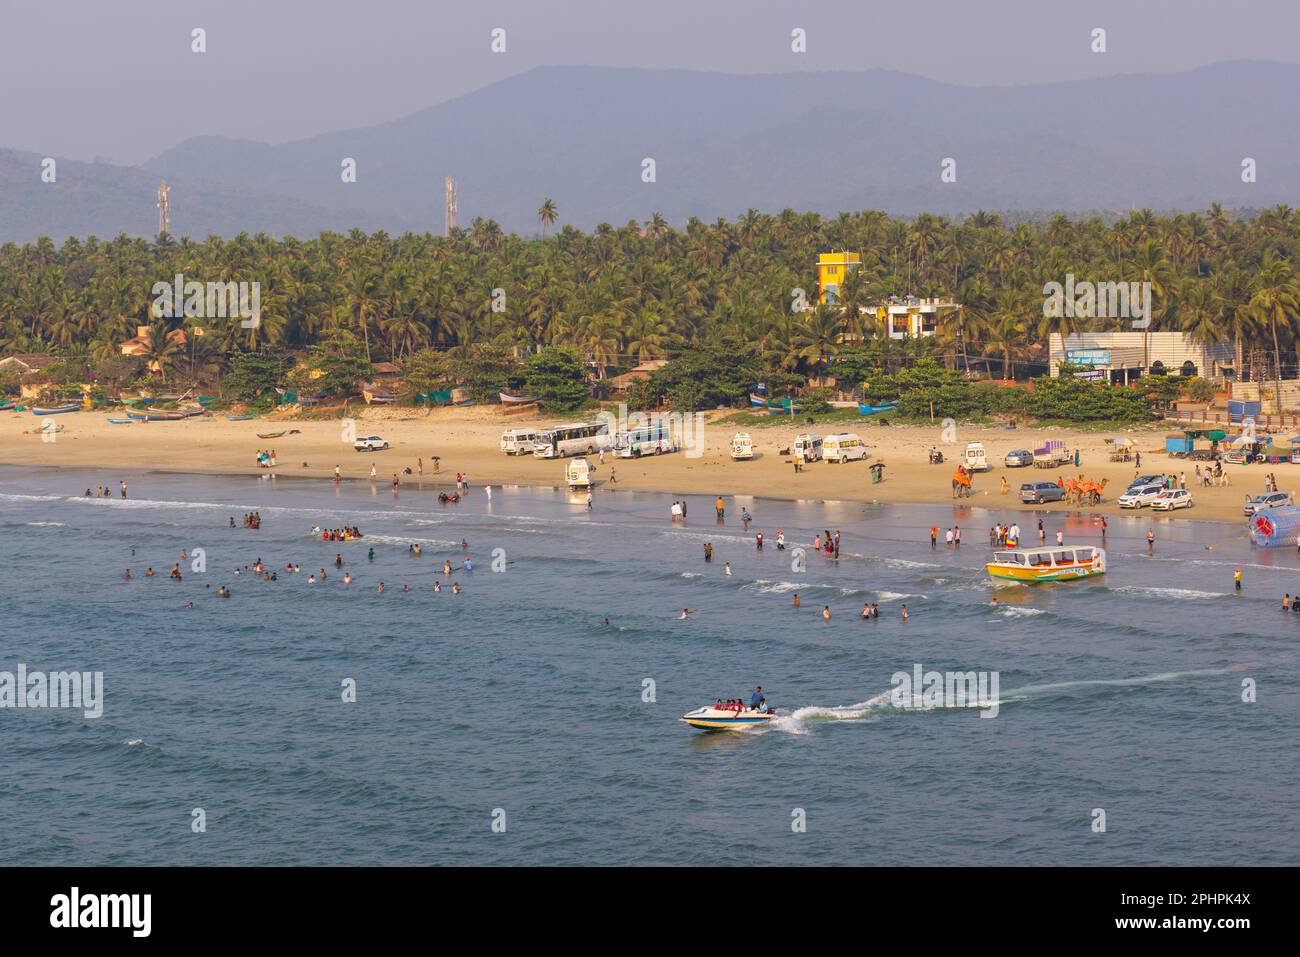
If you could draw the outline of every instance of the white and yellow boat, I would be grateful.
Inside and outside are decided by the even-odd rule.
[[[711,707],[701,707],[685,714],[680,720],[695,728],[705,730],[729,730],[760,726],[771,720],[774,714],[747,709],[740,712],[732,710],[721,710]]]
[[[1106,570],[1106,555],[1104,549],[1092,546],[1041,546],[1037,548],[1015,549],[995,552],[993,560],[985,565],[988,574],[994,578],[1029,583],[1037,583],[1069,580],[1103,574]]]

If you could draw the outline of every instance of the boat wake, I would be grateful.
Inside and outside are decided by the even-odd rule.
[[[863,723],[878,721],[885,714],[896,715],[913,713],[914,709],[893,707],[892,698],[894,691],[892,687],[858,703],[844,706],[808,706],[797,708],[787,715],[780,715],[763,727],[752,729],[751,733],[781,732],[799,735],[811,733],[815,725],[834,722]],[[997,701],[1000,707],[1063,693],[1092,688],[1101,689],[1143,687],[1175,681],[1228,674],[1250,668],[1250,664],[1235,664],[1222,668],[1158,673],[1118,679],[1089,679],[1029,685],[1001,692]],[[980,705],[974,701],[958,706],[928,708],[914,713],[979,709]]]

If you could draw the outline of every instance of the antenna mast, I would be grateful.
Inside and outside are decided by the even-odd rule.
[[[444,236],[449,237],[457,227],[457,210],[456,183],[449,175],[445,180],[445,223]]]
[[[159,234],[166,234],[170,235],[171,229],[169,210],[169,201],[168,197],[170,189],[165,180],[160,183],[157,193],[157,207],[159,211]]]

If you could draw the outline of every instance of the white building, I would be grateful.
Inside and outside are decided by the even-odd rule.
[[[935,336],[942,322],[953,320],[962,306],[952,301],[905,296],[907,297],[894,297],[873,307],[879,320],[885,324],[887,335],[894,339],[930,337]]]
[[[1205,345],[1180,332],[1153,332],[1128,331],[1118,332],[1074,333],[1063,339],[1057,332],[1049,336],[1050,375],[1060,376],[1059,366],[1063,362],[1085,368],[1075,375],[1092,380],[1124,384],[1147,373],[1202,377],[1209,379],[1233,378],[1235,374],[1233,348],[1227,343]]]

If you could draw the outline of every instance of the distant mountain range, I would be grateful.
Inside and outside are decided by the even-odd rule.
[[[538,230],[536,211],[546,197],[555,200],[561,223],[582,227],[647,219],[657,210],[673,223],[738,216],[751,206],[771,213],[786,207],[823,213],[872,208],[908,216],[924,211],[952,215],[976,210],[1055,210],[1202,209],[1214,200],[1235,208],[1300,203],[1300,65],[1234,61],[1176,74],[1145,74],[1020,87],[960,87],[887,70],[750,75],[583,67],[542,67],[384,125],[332,133],[278,145],[213,136],[188,139],[137,168],[60,160],[56,184],[41,183],[39,155],[0,149],[0,241],[79,235],[152,235],[158,225],[153,193],[162,177],[171,183],[173,232],[197,238],[256,231],[304,236],[328,229],[442,230],[443,177],[458,180],[460,225],[481,216],[528,235]],[[1241,163],[1248,156],[1257,162],[1257,183],[1242,183]],[[357,182],[343,183],[340,175],[344,158],[356,159]],[[956,183],[941,182],[941,161],[956,160]],[[654,159],[656,182],[642,182],[643,159]]]

